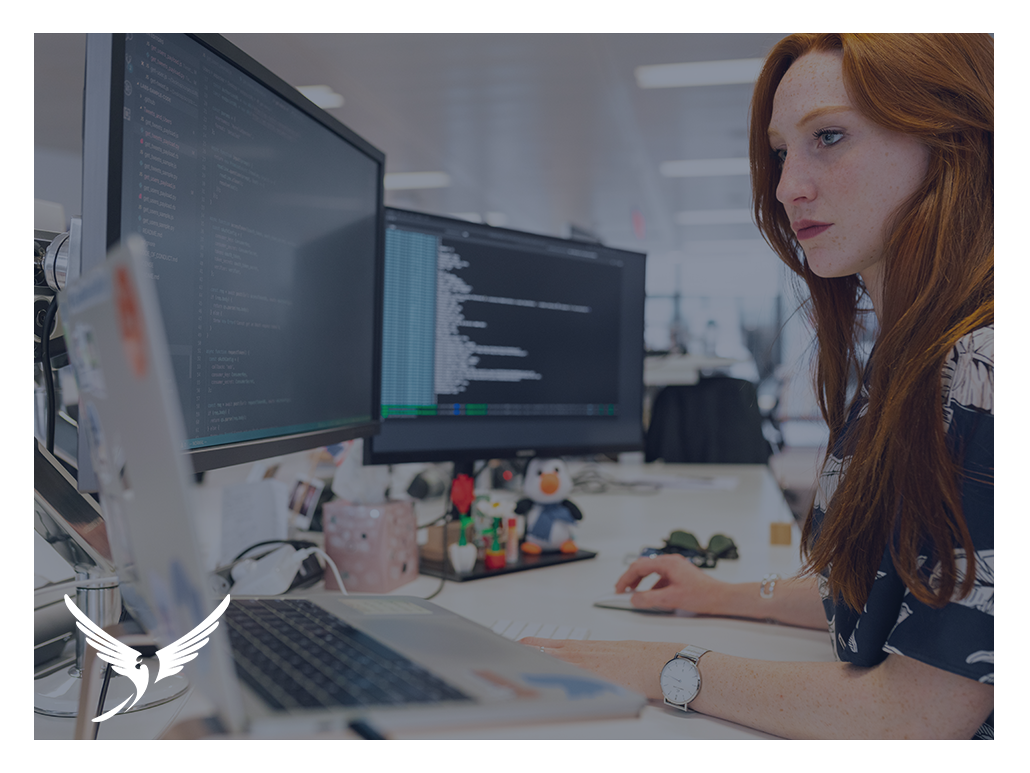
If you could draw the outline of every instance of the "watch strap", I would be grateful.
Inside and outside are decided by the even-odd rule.
[[[698,662],[703,655],[710,651],[709,649],[692,645],[688,645],[681,650],[675,657],[684,658],[691,661],[697,667]]]

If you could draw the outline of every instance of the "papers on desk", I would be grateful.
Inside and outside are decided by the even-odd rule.
[[[222,500],[221,545],[218,566],[226,565],[232,562],[242,551],[259,542],[267,540],[285,540],[288,535],[288,490],[286,484],[272,478],[253,482],[247,482],[224,487]]]
[[[682,490],[733,490],[737,487],[739,480],[736,476],[683,476],[671,475],[646,475],[635,477],[635,482],[651,484],[666,488]]]

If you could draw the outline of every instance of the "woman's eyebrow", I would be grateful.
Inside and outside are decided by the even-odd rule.
[[[851,112],[855,108],[845,105],[826,105],[815,108],[804,115],[796,124],[797,129],[816,119],[832,114],[836,114],[844,112]],[[779,133],[771,124],[767,132],[770,137],[779,136]]]

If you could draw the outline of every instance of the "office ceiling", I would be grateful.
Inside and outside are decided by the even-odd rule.
[[[746,123],[751,87],[747,84],[642,90],[633,73],[641,65],[763,57],[780,34],[532,34],[528,35],[476,34],[229,34],[228,39],[294,86],[325,84],[344,97],[344,105],[329,112],[387,153],[387,173],[443,171],[451,180],[445,188],[387,191],[387,204],[424,211],[476,217],[507,227],[567,236],[573,226],[596,235],[605,243],[649,253],[649,293],[670,292],[675,285],[688,294],[757,295],[778,293],[779,275],[776,264],[751,223],[714,223],[700,211],[744,211],[751,205],[747,175],[673,178],[659,173],[663,161],[740,158],[747,154]],[[35,58],[35,146],[80,153],[84,35],[36,35]]]

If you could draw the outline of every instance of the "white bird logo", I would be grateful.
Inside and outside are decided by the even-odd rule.
[[[129,678],[135,687],[135,698],[126,710],[131,709],[146,691],[149,681],[149,669],[143,662],[141,653],[116,639],[87,617],[65,593],[64,601],[77,621],[78,628],[85,634],[87,642],[97,650],[99,659],[111,664],[115,672]],[[158,672],[155,682],[180,672],[184,664],[196,658],[198,651],[208,642],[210,634],[218,627],[218,620],[231,601],[228,594],[215,610],[201,623],[186,635],[156,652],[159,663]],[[131,700],[132,696],[114,708],[91,721],[102,722],[119,712]]]

